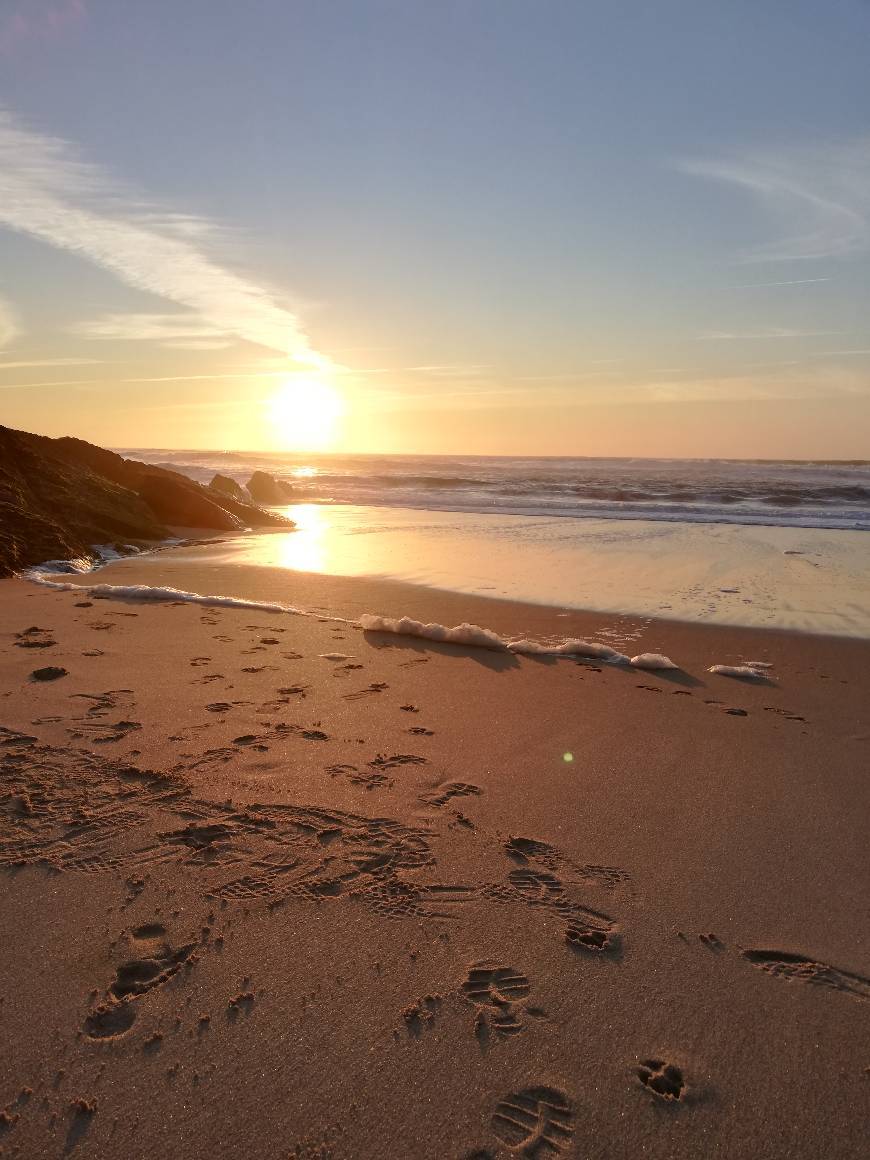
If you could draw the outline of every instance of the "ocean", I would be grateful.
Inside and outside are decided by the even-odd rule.
[[[301,574],[386,580],[414,587],[558,609],[870,637],[870,463],[309,455],[127,449],[122,453],[172,468],[206,483],[219,471],[244,484],[255,469],[265,470],[292,483],[292,499],[280,509],[297,525],[292,532],[243,533],[106,565],[102,575],[112,583],[165,587],[232,598],[296,605]],[[406,615],[405,590],[393,587],[365,612],[390,617]]]
[[[296,504],[337,504],[507,515],[779,526],[783,527],[870,530],[870,461],[760,461],[617,458],[548,458],[300,454],[124,449],[119,453],[175,469],[203,483],[219,471],[244,484],[254,470],[264,470],[292,483]]]

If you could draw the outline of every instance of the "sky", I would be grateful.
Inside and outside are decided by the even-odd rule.
[[[105,0],[3,0],[0,4],[0,423],[55,436],[71,433],[105,446],[478,454],[870,458],[870,2],[866,0],[629,0],[605,6],[574,0]]]

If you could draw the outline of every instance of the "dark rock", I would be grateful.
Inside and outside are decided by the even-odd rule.
[[[243,487],[230,477],[217,473],[208,485],[209,489],[218,493],[224,497],[228,496],[237,501],[243,503],[250,503],[250,496]]]
[[[293,521],[253,504],[204,487],[178,472],[128,459],[75,438],[52,439],[0,426],[0,576],[9,575],[23,568],[50,560],[94,555],[93,545],[109,543],[122,552],[126,544],[141,547],[168,536],[168,525],[209,527],[220,530],[267,526],[294,528]]]
[[[193,488],[188,486],[192,481],[174,479],[169,474],[148,474],[143,477],[137,493],[148,505],[157,517],[169,523],[189,527],[201,527],[222,530],[237,530],[245,526],[243,521],[210,498],[206,490],[194,484]]]
[[[36,681],[52,681],[68,675],[68,670],[62,667],[48,666],[33,671],[31,674],[31,680]]]
[[[92,555],[92,545],[119,541],[161,540],[168,531],[135,492],[91,471],[85,464],[70,464],[57,454],[57,441],[0,427],[0,577],[47,560]]]
[[[272,505],[283,505],[290,501],[293,495],[293,488],[284,481],[276,479],[268,473],[261,471],[255,471],[248,482],[247,490],[254,502]]]

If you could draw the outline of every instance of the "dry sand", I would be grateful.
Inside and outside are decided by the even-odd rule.
[[[864,1158],[870,1095],[870,966],[867,779],[869,642],[557,613],[386,585],[310,578],[324,607],[578,635],[609,627],[636,651],[663,651],[681,663],[680,672],[650,673],[570,660],[542,661],[375,633],[312,618],[182,604],[140,605],[0,581],[0,859],[4,863],[0,963],[2,1153],[4,1157],[238,1157],[321,1160],[596,1157]],[[772,661],[770,682],[744,683],[705,672],[710,663]],[[66,672],[45,681],[31,675],[52,666]]]

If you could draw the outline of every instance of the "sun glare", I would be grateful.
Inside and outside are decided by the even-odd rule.
[[[283,448],[298,450],[326,450],[333,444],[339,421],[344,410],[344,402],[339,392],[316,376],[305,374],[289,378],[268,401],[268,412],[275,442]]]

